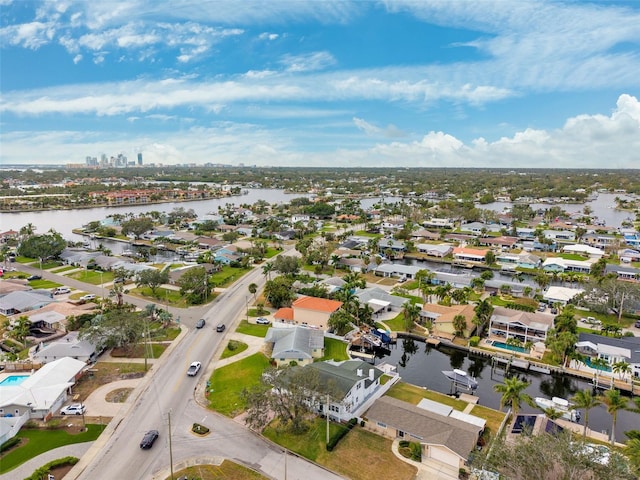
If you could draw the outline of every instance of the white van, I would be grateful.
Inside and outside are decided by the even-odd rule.
[[[55,295],[62,294],[67,294],[71,292],[71,289],[68,287],[64,287],[64,286],[62,287],[58,287],[54,290],[53,294]]]

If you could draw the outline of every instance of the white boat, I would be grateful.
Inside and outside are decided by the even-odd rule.
[[[557,397],[552,397],[552,399],[548,399],[543,397],[536,397],[534,400],[537,406],[543,410],[552,409],[562,413],[561,418],[571,421],[576,423],[580,421],[581,415],[579,411],[572,409],[572,405],[565,399]]]
[[[465,388],[469,390],[475,390],[478,386],[477,381],[473,378],[468,376],[466,372],[458,369],[455,369],[451,371],[441,371],[447,377],[457,386]]]

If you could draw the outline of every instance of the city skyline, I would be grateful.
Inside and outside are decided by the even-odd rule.
[[[640,27],[640,4],[629,2],[447,2],[249,1],[245,2],[176,0],[162,3],[146,0],[97,2],[0,0],[1,76],[0,164],[81,164],[88,157],[121,153],[133,160],[142,152],[145,164],[216,164],[272,166],[571,168],[639,168],[640,134]]]

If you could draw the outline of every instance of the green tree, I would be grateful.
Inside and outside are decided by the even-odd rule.
[[[269,281],[271,278],[271,273],[274,269],[274,266],[272,262],[266,262],[262,267],[262,271],[265,276]]]
[[[256,299],[256,295],[258,288],[257,284],[253,283],[252,283],[248,285],[248,290],[254,297],[254,302]]]
[[[122,223],[121,226],[121,230],[124,235],[133,234],[137,240],[141,236],[146,232],[153,229],[154,225],[153,221],[150,217],[142,216],[140,217],[131,219]]]
[[[353,318],[350,313],[345,310],[341,308],[331,314],[328,321],[328,325],[334,330],[334,333],[341,336],[344,335],[351,330],[351,326]]]
[[[407,331],[412,331],[414,325],[420,318],[421,307],[419,305],[409,302],[405,302],[403,310],[404,322],[404,326]]]
[[[487,265],[491,265],[495,264],[496,260],[496,257],[493,251],[489,250],[488,250],[485,255],[485,259],[484,257],[485,262]]]
[[[25,340],[30,333],[31,322],[28,317],[23,315],[18,318],[16,322],[11,325],[11,329],[9,331],[9,336],[18,342],[24,345]]]
[[[40,235],[32,235],[23,240],[18,247],[17,252],[19,255],[30,258],[35,258],[41,261],[51,258],[57,258],[67,246],[66,242],[58,232],[50,231],[49,233]]]
[[[136,278],[136,284],[138,287],[145,286],[150,288],[154,297],[156,297],[156,293],[158,288],[169,281],[169,275],[168,270],[160,270],[153,268],[155,269],[146,269],[137,273]],[[201,267],[196,267],[198,268],[205,269]],[[189,272],[187,271],[185,275]]]
[[[501,409],[508,405],[511,408],[514,419],[515,418],[523,401],[530,405],[534,404],[532,398],[523,391],[531,384],[529,382],[523,381],[516,376],[513,377],[507,378],[506,377],[503,383],[494,385],[494,389],[496,392],[501,394],[500,405]]]
[[[453,325],[455,332],[456,336],[462,336],[464,335],[464,331],[466,327],[466,317],[463,315],[458,314],[454,316],[453,321]]]
[[[285,275],[293,275],[297,274],[300,268],[300,262],[297,257],[291,256],[280,255],[276,257],[274,264],[273,269]]]
[[[180,293],[187,298],[188,303],[193,304],[201,304],[207,301],[210,294],[209,278],[204,267],[195,267],[186,271],[179,280],[178,283],[180,287]]]
[[[292,289],[293,280],[289,277],[281,276],[266,282],[264,290],[264,295],[267,300],[272,306],[274,308],[289,307],[295,298],[295,294]]]
[[[140,315],[132,311],[132,308],[120,308],[106,311],[102,314],[95,316],[90,325],[87,326],[80,330],[80,338],[86,339],[100,348],[122,348],[126,351],[130,351],[142,338],[145,328],[145,322]]]
[[[588,427],[589,421],[589,411],[594,408],[600,405],[602,403],[598,397],[594,397],[590,388],[578,391],[570,400],[572,404],[573,409],[585,409],[585,416],[583,430],[583,442],[586,438],[586,432]]]
[[[612,447],[615,444],[615,429],[618,412],[627,408],[628,403],[626,399],[621,395],[619,390],[613,388],[604,392],[604,394],[598,397],[602,404],[606,407],[607,411],[612,417],[612,428],[610,438]]]

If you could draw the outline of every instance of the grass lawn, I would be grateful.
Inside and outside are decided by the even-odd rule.
[[[468,406],[466,402],[456,399],[440,393],[402,382],[398,382],[388,391],[387,395],[407,402],[416,405],[424,398],[448,405],[457,410],[461,411]]]
[[[399,313],[397,316],[392,319],[383,321],[384,325],[385,325],[392,331],[405,331],[405,321],[403,313]]]
[[[111,354],[113,357],[128,358],[145,358],[145,344],[137,344],[131,351],[126,353],[117,349],[113,349]],[[159,358],[164,352],[168,348],[169,344],[161,343],[151,343],[151,341],[148,345],[151,349],[148,358]]]
[[[344,342],[336,339],[330,338],[324,338],[325,355],[321,358],[315,361],[324,361],[331,360],[340,361],[347,360],[350,358],[347,354],[347,344]]]
[[[270,325],[264,325],[252,324],[245,320],[242,320],[236,329],[236,332],[248,335],[264,338]]]
[[[477,405],[471,410],[470,414],[484,419],[487,421],[486,426],[492,434],[496,434],[506,414],[497,410],[494,410],[481,405]]]
[[[268,478],[248,468],[228,460],[224,460],[220,465],[195,465],[174,473],[174,478],[196,478],[202,480],[251,480],[266,479]]]
[[[245,343],[233,340],[230,340],[222,353],[220,358],[223,359],[231,357],[244,351],[248,348],[248,345]]]
[[[29,286],[33,288],[34,289],[51,289],[61,285],[60,284],[56,282],[44,279],[40,280],[34,280],[29,282]]]
[[[139,288],[130,288],[129,293],[152,300],[155,303],[157,303],[158,307],[164,308],[167,303],[171,306],[181,308],[186,308],[189,306],[184,296],[182,296],[179,290],[161,288],[157,288],[154,296],[149,287],[141,287]],[[213,300],[216,295],[212,293],[208,298],[209,301]]]
[[[269,360],[261,353],[257,353],[251,356],[215,370],[210,379],[212,391],[209,395],[209,408],[229,417],[233,417],[245,410],[246,406],[241,397],[241,393],[244,389],[259,383],[261,374],[269,365]]]
[[[61,266],[63,264],[59,261],[48,261],[42,264],[42,269],[44,270],[48,270],[57,267]]]
[[[89,394],[99,387],[107,383],[123,379],[132,374],[137,374],[141,376],[144,374],[144,363],[138,363],[128,362],[123,358],[121,362],[100,362],[96,363],[89,373],[82,376],[73,388],[73,393],[78,394],[80,399],[83,400],[87,398]]]
[[[273,257],[280,253],[281,253],[282,250],[281,249],[277,249],[272,247],[268,247],[264,257],[268,259]]]
[[[316,462],[348,478],[355,480],[369,480],[373,478],[383,478],[387,480],[408,480],[413,479],[416,473],[416,469],[395,457],[391,451],[392,441],[367,431],[357,426],[342,438],[333,452],[328,452],[325,447],[326,439],[326,420],[317,418],[310,431],[300,435],[293,435],[286,432],[278,431],[272,427],[267,427],[263,433],[266,437],[296,453]],[[330,434],[347,427],[330,422]]]
[[[0,473],[4,473],[11,470],[34,457],[52,449],[66,445],[91,441],[97,439],[104,429],[105,425],[87,425],[87,431],[76,434],[71,434],[64,430],[30,429],[23,428],[16,436],[27,440],[27,442],[19,447],[11,450],[7,453],[1,456],[0,467]]]
[[[151,333],[151,341],[171,341],[175,339],[180,333],[181,329],[177,327],[172,327],[170,328],[154,330]]]
[[[231,284],[238,279],[251,270],[252,269],[246,268],[246,269],[235,267],[228,266],[224,266],[222,270],[213,274],[209,276],[209,280],[211,284],[217,287],[225,287]]]
[[[53,273],[62,273],[70,270],[74,270],[78,267],[76,267],[68,265],[58,268],[56,268],[49,270]]]
[[[85,270],[76,272],[69,275],[69,277],[87,283],[94,285],[100,285],[101,283],[105,283],[113,281],[113,272],[103,272],[85,269]]]

